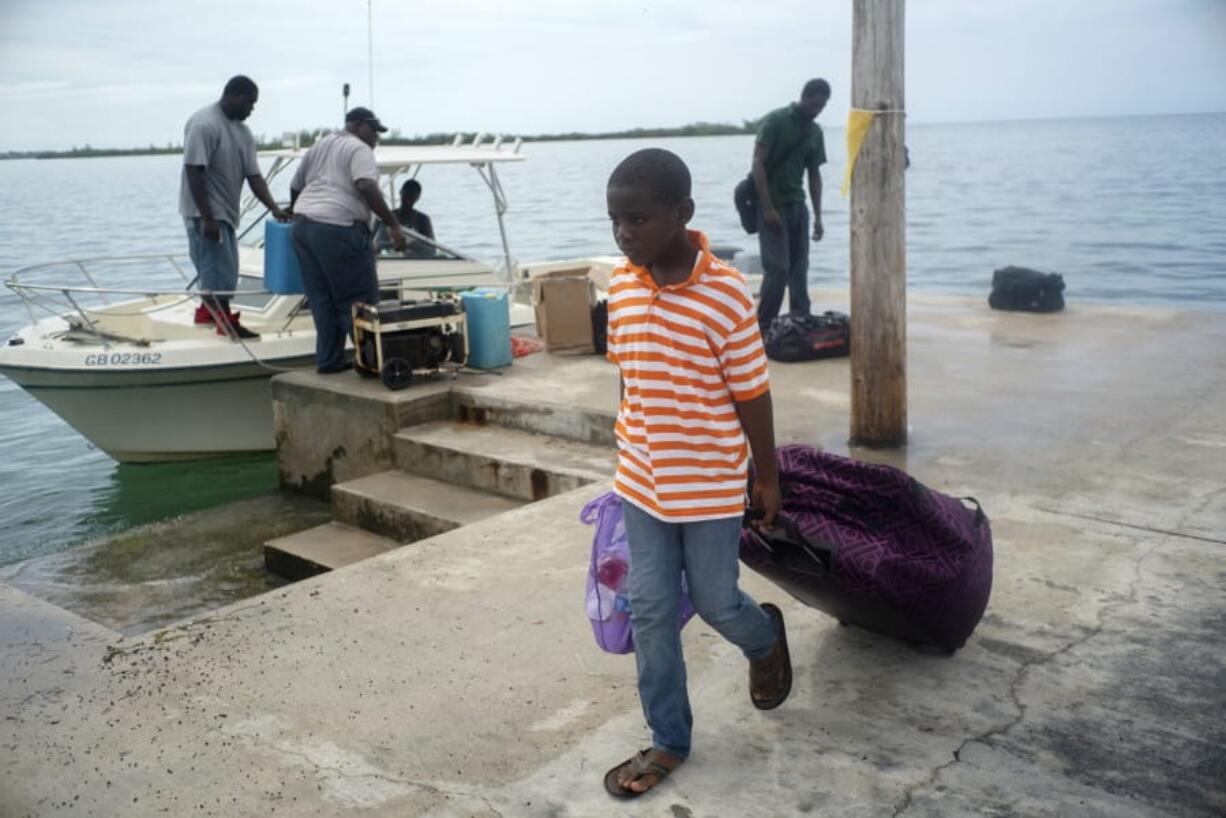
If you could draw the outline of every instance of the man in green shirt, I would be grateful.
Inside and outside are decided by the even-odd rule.
[[[823,236],[820,166],[826,162],[823,133],[814,120],[824,108],[831,94],[830,84],[823,79],[813,79],[805,84],[799,101],[773,111],[764,117],[758,131],[752,162],[752,172],[759,202],[759,231],[760,253],[764,273],[758,308],[759,325],[764,332],[779,312],[786,288],[791,313],[810,313],[807,276],[809,247],[809,214],[804,197],[803,177],[807,169],[810,199],[813,207],[812,241],[820,241]]]

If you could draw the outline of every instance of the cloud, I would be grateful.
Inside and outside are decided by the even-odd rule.
[[[148,82],[93,84],[87,85],[64,81],[20,83],[14,88],[21,89],[6,96],[13,101],[37,101],[43,104],[65,102],[113,105],[136,105],[173,99],[203,99],[216,94],[218,90],[212,85],[201,83],[160,83]],[[4,89],[0,89],[0,95],[5,95]]]
[[[586,0],[416,0],[412,3],[374,0],[375,110],[406,133],[479,129],[487,132],[596,130],[754,118],[794,97],[806,78],[825,75],[836,91],[824,120],[837,124],[850,101],[852,4],[781,0],[764,5],[728,0],[656,0],[625,3]],[[360,0],[213,0],[207,6],[182,0],[151,3],[134,0],[0,0],[0,149],[62,147],[75,143],[129,145],[178,140],[185,117],[217,96],[226,77],[246,72],[264,89],[250,126],[263,134],[338,123],[342,83],[352,83],[351,104],[369,103],[366,4]],[[1218,0],[1018,0],[986,3],[928,0],[907,6],[906,96],[910,122],[1226,109],[1226,4]]]
[[[72,82],[65,80],[45,80],[43,81],[35,81],[0,84],[0,100],[7,101],[20,101],[30,99],[39,99],[72,87]]]

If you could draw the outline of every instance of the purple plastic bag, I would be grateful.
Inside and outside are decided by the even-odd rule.
[[[626,654],[634,651],[628,596],[630,557],[621,500],[611,491],[585,504],[579,519],[587,525],[596,524],[586,585],[585,607],[598,647],[609,653]],[[682,628],[694,614],[683,573],[678,628]]]

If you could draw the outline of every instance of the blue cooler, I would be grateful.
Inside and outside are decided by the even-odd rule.
[[[466,314],[468,356],[467,365],[474,368],[492,369],[512,364],[513,359],[510,337],[509,304],[506,290],[497,288],[479,288],[460,293]]]
[[[264,266],[264,286],[268,291],[278,294],[304,294],[301,272],[292,241],[293,222],[282,223],[268,216],[265,223]]]

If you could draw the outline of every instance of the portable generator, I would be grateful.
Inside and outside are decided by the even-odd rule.
[[[384,301],[376,305],[360,302],[353,305],[353,327],[355,351],[354,366],[359,373],[369,377],[379,377],[387,388],[394,390],[404,389],[410,385],[415,374],[436,373],[450,367],[457,370],[465,364],[467,355],[465,337],[466,318],[461,302],[455,297],[443,296],[421,301]]]

